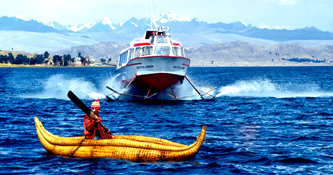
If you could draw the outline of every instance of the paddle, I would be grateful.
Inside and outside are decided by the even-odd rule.
[[[98,119],[97,117],[92,110],[85,105],[72,91],[69,91],[67,95],[71,100],[75,104],[87,115],[91,118],[96,120]],[[110,131],[101,123],[100,123],[103,128],[110,133]]]

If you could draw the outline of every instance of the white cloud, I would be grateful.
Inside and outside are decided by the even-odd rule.
[[[279,0],[279,4],[282,5],[295,5],[296,4],[298,0]]]
[[[265,2],[269,2],[284,6],[292,6],[298,3],[299,0],[264,0]]]

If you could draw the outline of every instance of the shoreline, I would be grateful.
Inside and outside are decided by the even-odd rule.
[[[1,64],[0,62],[0,68],[92,68],[113,67],[114,67],[115,69],[116,65],[112,65],[98,66],[58,66],[42,65],[17,65],[5,64]]]
[[[289,65],[238,65],[240,66],[234,65],[217,66],[211,65],[193,65],[189,67],[192,67],[212,68],[214,67],[329,67],[333,66],[333,64],[322,64],[318,65],[312,64],[291,64]],[[0,65],[0,69],[3,68],[116,68],[116,66],[115,65],[109,66],[54,66],[36,65],[11,65],[5,64],[7,65],[1,64]]]

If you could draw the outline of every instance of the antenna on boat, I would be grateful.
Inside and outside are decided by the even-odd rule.
[[[153,0],[151,0],[150,7],[150,28],[153,29],[158,25],[156,23],[153,19]]]
[[[151,30],[153,28],[152,23],[152,0],[151,0],[150,7],[150,24]]]

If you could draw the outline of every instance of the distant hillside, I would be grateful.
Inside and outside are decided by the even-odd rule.
[[[333,65],[333,45],[310,46],[295,44],[277,44],[261,45],[238,41],[217,44],[192,47],[187,48],[189,58],[191,59],[191,66],[284,66],[307,65]],[[84,56],[88,56],[98,60],[101,58],[112,58],[112,62],[116,61],[121,50],[125,49],[128,45],[109,42],[104,42],[94,45],[89,45],[74,47],[52,53],[50,54],[70,54],[76,57],[79,52]],[[289,61],[287,60],[293,58],[297,58],[299,59],[304,58],[309,60],[309,62],[301,62]],[[325,60],[325,63],[315,63],[314,60]]]
[[[209,45],[197,47],[193,47],[188,49],[189,56],[192,61],[192,65],[215,66],[284,66],[288,65],[292,66],[299,65],[333,65],[333,45],[311,46],[302,45],[296,44],[282,44],[262,45],[247,43],[246,42],[234,41],[235,42],[220,43],[222,44]],[[297,59],[305,58],[310,60],[310,62],[303,62],[302,63],[290,61],[287,60],[293,58],[299,58]],[[314,63],[315,60],[325,60],[325,63]]]
[[[10,51],[4,50],[0,50],[0,55],[8,55],[10,53],[15,57],[19,54],[24,55],[28,57],[32,57],[36,55],[33,53],[20,52]]]
[[[69,54],[73,56],[71,57],[77,57],[79,52],[83,57],[88,56],[97,60],[99,60],[102,58],[111,58],[114,63],[118,57],[118,55],[121,51],[122,50],[129,46],[124,44],[119,44],[112,42],[103,42],[98,44],[92,45],[87,45],[77,46],[62,50],[54,52],[50,52],[51,56],[56,54],[60,55]]]
[[[12,50],[22,52],[26,52],[43,53],[46,51],[54,51],[64,49],[73,46],[85,45],[90,44],[95,44],[100,43],[87,36],[80,34],[71,33],[67,34],[59,33],[39,33],[35,32],[17,31],[0,31],[0,50]]]

